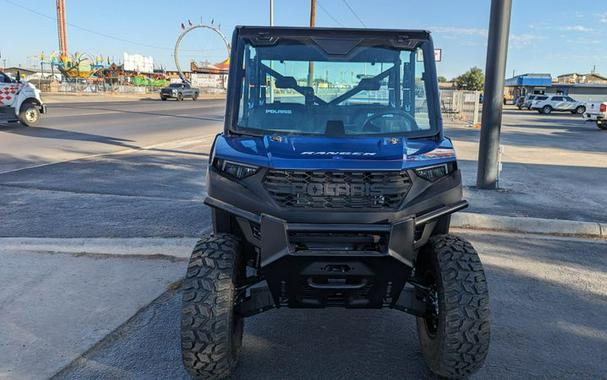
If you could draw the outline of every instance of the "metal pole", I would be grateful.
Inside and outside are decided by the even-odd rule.
[[[502,114],[504,80],[507,57],[508,43],[511,14],[512,0],[492,0],[491,7],[486,64],[486,69],[481,130],[478,161],[477,187],[483,189],[496,189],[498,174],[498,154],[500,142],[500,134]]]
[[[270,0],[270,8],[269,6],[270,14],[270,26],[274,26],[274,0]]]
[[[269,21],[270,23],[270,27],[274,26],[274,7],[273,5],[274,1],[270,0],[269,8],[270,12],[270,17]],[[271,77],[269,78],[270,82],[270,97],[269,101],[270,103],[274,103],[274,79],[275,78]],[[269,61],[271,62],[269,63],[271,70],[273,67],[273,61]]]
[[[316,11],[316,0],[311,0],[310,19],[310,26],[311,28],[315,27]],[[314,62],[309,62],[307,83],[308,87],[313,87],[314,73]]]

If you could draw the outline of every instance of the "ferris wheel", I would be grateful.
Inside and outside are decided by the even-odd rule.
[[[226,52],[226,56],[229,57],[230,52],[231,48],[227,38],[220,29],[220,25],[215,26],[213,21],[211,24],[206,24],[202,23],[198,24],[192,24],[189,20],[187,25],[181,24],[182,31],[177,39],[174,50],[174,59],[177,70],[182,81],[190,83],[186,78],[182,70],[179,58],[179,51],[182,41],[188,33],[196,29],[206,29],[213,32],[219,36],[225,46]]]

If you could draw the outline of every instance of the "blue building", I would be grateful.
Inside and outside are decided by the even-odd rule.
[[[516,76],[506,79],[505,83],[504,98],[513,100],[520,96],[531,94],[560,94],[570,96],[580,101],[607,101],[607,85],[602,83],[565,83],[553,82],[551,74],[543,74],[531,73]]]
[[[548,90],[552,85],[552,78],[551,74],[543,74],[529,73],[515,76],[505,80],[505,86],[509,93],[509,97],[513,97],[515,99],[520,96],[523,96],[529,94],[543,94],[549,92]]]

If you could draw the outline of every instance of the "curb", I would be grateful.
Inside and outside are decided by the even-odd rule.
[[[146,257],[167,257],[179,259],[189,259],[193,247],[197,239],[193,238],[18,238],[0,238],[0,245],[5,252],[54,253],[81,255],[111,255],[129,257],[137,256]]]
[[[197,238],[193,237],[171,238],[43,238],[18,237],[0,238],[0,246],[4,252],[57,253],[62,253],[80,255],[112,255],[128,257],[132,256],[183,259],[188,259]],[[588,222],[565,220],[502,216],[460,212],[452,215],[451,222],[451,227],[456,229],[548,235],[603,239],[607,239],[607,223]]]
[[[470,213],[464,213],[460,212],[452,215],[451,222],[451,227],[455,228],[507,232],[516,232],[534,234],[540,234],[562,236],[570,236],[587,237],[607,239],[607,223],[603,224],[595,222],[588,222],[568,220],[535,218],[527,217],[517,217]]]

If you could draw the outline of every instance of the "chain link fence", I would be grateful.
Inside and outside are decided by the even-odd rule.
[[[448,90],[441,90],[440,94],[441,102],[441,109],[444,119],[457,120],[463,121],[473,126],[480,124],[481,116],[482,112],[481,93],[480,91]]]
[[[102,83],[70,82],[64,82],[59,85],[57,91],[63,93],[99,93],[142,94],[153,93],[159,91],[161,87],[147,86],[143,86],[123,85]]]

